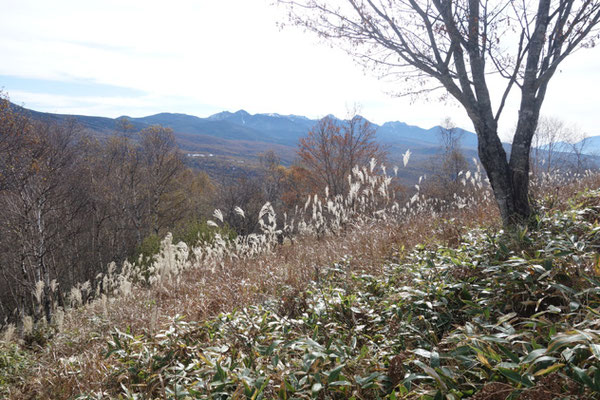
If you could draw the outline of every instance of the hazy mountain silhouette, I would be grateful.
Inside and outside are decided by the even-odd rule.
[[[250,114],[242,109],[234,113],[225,111],[205,118],[184,114],[174,113],[161,113],[140,118],[130,117],[119,117],[129,119],[135,131],[157,124],[172,128],[176,134],[183,134],[187,137],[194,134],[213,137],[228,140],[256,141],[291,146],[296,146],[299,139],[304,136],[317,121],[303,116],[271,114]],[[380,126],[373,124],[377,131],[377,137],[383,143],[410,147],[413,152],[423,148],[439,147],[439,127],[426,129],[401,122],[395,121],[385,123]],[[30,114],[35,119],[58,122],[74,119],[84,127],[99,133],[109,134],[115,131],[118,119],[90,116],[44,113],[15,106]],[[468,149],[475,149],[477,144],[476,134],[463,130],[462,146]]]

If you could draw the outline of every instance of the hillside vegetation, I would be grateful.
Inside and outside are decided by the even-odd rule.
[[[238,237],[193,250],[172,244],[168,235],[149,270],[131,269],[111,278],[116,291],[78,308],[67,310],[60,321],[34,327],[19,340],[18,332],[8,331],[0,347],[0,393],[7,398],[151,399],[228,398],[483,399],[571,399],[596,398],[600,389],[599,270],[598,263],[600,191],[587,189],[597,187],[598,180],[592,175],[558,192],[548,183],[536,187],[538,215],[528,228],[504,233],[484,187],[446,206],[416,197],[411,210],[382,207],[382,198],[361,201],[349,208],[350,201],[308,204],[304,234],[281,246],[267,240],[275,216],[267,207],[262,214],[264,231],[262,242],[273,243],[259,251],[257,243]],[[364,189],[386,182],[362,169]],[[354,192],[365,193],[354,185]]]
[[[304,291],[250,306],[204,321],[194,321],[177,314],[169,327],[152,337],[116,329],[107,343],[107,353],[114,361],[111,373],[121,384],[104,394],[176,398],[195,397],[282,398],[448,398],[504,399],[512,395],[523,399],[584,398],[600,391],[600,329],[598,315],[600,283],[597,278],[598,217],[600,192],[590,192],[579,198],[577,208],[545,214],[538,219],[535,233],[520,232],[515,238],[480,230],[470,230],[456,247],[438,246],[427,248],[420,245],[404,257],[387,261],[380,276],[352,269],[347,258],[322,269]]]

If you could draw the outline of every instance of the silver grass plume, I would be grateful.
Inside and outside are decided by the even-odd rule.
[[[405,168],[410,159],[411,153],[410,149],[408,149],[403,155],[403,164]]]
[[[223,215],[220,209],[215,209],[213,213],[213,216],[217,219],[223,223]]]
[[[234,209],[234,211],[235,213],[243,218],[245,218],[245,214],[243,210],[244,209],[242,209],[238,206],[237,205]]]

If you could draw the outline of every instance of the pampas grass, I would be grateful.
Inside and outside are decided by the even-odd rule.
[[[304,207],[298,208],[290,215],[278,216],[271,203],[264,204],[259,213],[258,220],[259,232],[226,240],[217,232],[209,243],[200,242],[190,248],[184,243],[174,243],[170,233],[161,241],[160,251],[149,260],[140,259],[135,264],[125,261],[119,269],[115,263],[109,264],[106,274],[100,274],[96,277],[93,291],[90,281],[70,288],[69,302],[71,307],[78,307],[91,301],[99,301],[105,307],[107,297],[129,296],[136,285],[149,286],[169,284],[180,281],[181,274],[190,269],[200,269],[214,273],[229,263],[270,255],[286,239],[296,241],[312,237],[321,240],[328,236],[337,236],[344,232],[361,230],[368,225],[385,221],[404,223],[420,215],[429,214],[435,217],[438,213],[461,209],[487,201],[490,197],[489,189],[481,179],[480,166],[473,175],[468,170],[463,177],[463,185],[473,188],[467,197],[456,195],[451,203],[443,203],[436,199],[427,198],[420,191],[420,185],[415,186],[415,192],[406,202],[397,197],[392,185],[394,177],[387,175],[385,166],[372,159],[368,166],[356,166],[348,177],[348,191],[346,195],[331,196],[328,188],[324,189],[323,195],[315,194],[307,197]],[[207,222],[209,226],[218,228],[223,222],[223,213],[216,208],[212,214],[215,219]],[[40,298],[44,286],[41,281],[36,287],[36,297]],[[244,218],[246,213],[239,207],[235,207],[235,213]],[[409,162],[410,150],[403,155],[404,166]],[[393,174],[397,174],[396,166]]]
[[[119,267],[114,262],[108,265],[106,274],[98,274],[93,282],[84,282],[69,289],[69,307],[74,308],[97,300],[105,307],[107,297],[130,296],[136,286],[152,286],[181,281],[181,276],[185,271],[196,269],[214,273],[227,264],[272,255],[282,243],[294,243],[312,238],[322,240],[328,236],[335,237],[346,232],[356,232],[366,227],[383,223],[402,225],[426,215],[433,219],[462,210],[475,209],[484,205],[493,209],[493,196],[479,164],[475,163],[475,170],[458,173],[464,190],[455,194],[448,200],[432,197],[422,192],[422,184],[427,181],[425,177],[421,177],[412,195],[406,199],[397,196],[393,186],[398,167],[394,167],[394,176],[388,176],[386,167],[373,159],[367,166],[355,166],[348,178],[348,192],[344,195],[332,196],[327,187],[322,194],[315,194],[307,197],[304,207],[298,207],[290,214],[279,215],[270,203],[264,204],[259,213],[258,220],[259,231],[227,240],[215,231],[213,241],[205,242],[199,241],[196,245],[189,247],[184,243],[173,243],[173,237],[169,232],[160,243],[160,251],[149,260],[141,259],[133,263],[126,261]],[[206,222],[211,227],[220,228],[223,223],[223,213],[218,208],[213,211],[214,220]],[[558,184],[557,176],[551,183],[550,177],[544,175],[532,184],[533,188]],[[45,285],[41,281],[35,287],[34,295],[39,304]],[[241,207],[235,207],[235,214],[245,218],[245,213]],[[408,150],[403,156],[404,166],[408,163],[411,154]],[[561,176],[561,182],[574,179],[572,175]],[[56,288],[56,280],[49,285],[53,292]],[[593,176],[588,171],[586,176]]]
[[[71,288],[70,308],[63,311],[54,310],[54,325],[58,325],[57,312],[62,312],[59,333],[53,341],[52,352],[39,356],[39,376],[34,376],[24,391],[37,390],[40,397],[73,396],[83,390],[100,390],[110,373],[110,363],[102,357],[104,338],[113,327],[133,332],[152,334],[163,328],[173,315],[184,314],[195,320],[202,320],[219,313],[261,302],[273,297],[290,296],[300,290],[311,280],[318,280],[322,268],[344,259],[349,271],[378,274],[384,259],[401,258],[406,250],[417,244],[456,241],[468,226],[498,224],[498,215],[489,186],[479,168],[461,174],[464,190],[447,200],[433,198],[422,192],[424,176],[410,196],[399,196],[394,189],[394,176],[389,176],[374,161],[367,166],[354,168],[348,179],[348,191],[345,196],[331,196],[328,190],[307,197],[305,204],[282,216],[268,203],[261,208],[257,232],[227,240],[215,231],[214,240],[189,246],[184,243],[174,243],[170,233],[161,241],[160,251],[149,260],[109,264],[106,274],[99,274],[94,281]],[[65,372],[59,361],[76,356],[78,361],[77,373]],[[218,228],[223,224],[217,209],[208,225]],[[33,330],[33,318],[22,322]],[[236,214],[245,216],[244,211],[238,207]]]
[[[9,324],[6,328],[3,333],[3,342],[8,343],[12,342],[15,336],[16,329],[14,324]]]
[[[30,335],[33,332],[34,324],[33,318],[30,316],[24,316],[22,320],[22,331],[24,336]]]

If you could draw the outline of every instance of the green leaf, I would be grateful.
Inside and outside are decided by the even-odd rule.
[[[498,345],[498,346],[501,350],[507,357],[511,359],[511,361],[515,363],[519,363],[520,360],[518,356],[512,352],[506,347],[502,345]]]
[[[425,358],[430,358],[432,354],[430,351],[420,348],[418,348],[412,351],[415,354]]]
[[[364,389],[369,388],[370,386],[376,378],[380,375],[378,372],[374,372],[369,375],[369,376],[365,377],[355,376],[355,380],[360,387]]]
[[[501,325],[511,319],[512,319],[517,316],[517,313],[513,312],[512,311],[511,313],[504,315],[497,320],[496,325]]]
[[[431,366],[434,368],[436,368],[440,366],[440,356],[438,352],[434,351],[432,351],[431,356]]]
[[[578,342],[587,341],[587,336],[579,332],[575,331],[571,331],[560,335],[556,335],[559,336],[555,339],[548,345],[547,352],[549,354],[560,349],[561,348],[574,343]]]
[[[572,377],[576,380],[586,385],[592,389],[597,390],[599,390],[598,389],[590,377],[586,374],[585,370],[582,369],[574,365],[570,365],[570,370],[573,372]]]
[[[323,387],[321,383],[314,383],[312,386],[311,391],[313,395],[313,396],[318,394],[322,389]]]
[[[596,359],[600,360],[600,345],[598,344],[590,344],[590,350]]]
[[[332,387],[341,386],[352,386],[352,384],[346,380],[338,380],[340,381],[336,381],[329,384],[328,385]]]
[[[328,376],[328,383],[331,383],[337,381],[339,377],[341,370],[344,368],[345,364],[342,364],[337,367],[334,368],[325,374]]]
[[[512,381],[518,384],[520,384],[526,387],[530,387],[534,386],[534,384],[531,380],[530,378],[525,375],[521,375],[518,373],[514,371],[504,368],[498,368],[498,371],[507,378]]]
[[[522,361],[523,364],[528,364],[535,360],[536,359],[542,356],[546,353],[546,348],[541,348],[543,349],[539,349],[531,351]]]
[[[538,371],[533,375],[536,376],[542,376],[553,372],[565,366],[565,364],[561,363],[556,363],[544,369]]]
[[[430,376],[436,381],[443,390],[447,390],[447,387],[445,383],[437,372],[432,368],[428,366],[422,362],[418,360],[415,360],[414,363],[421,368]]]

